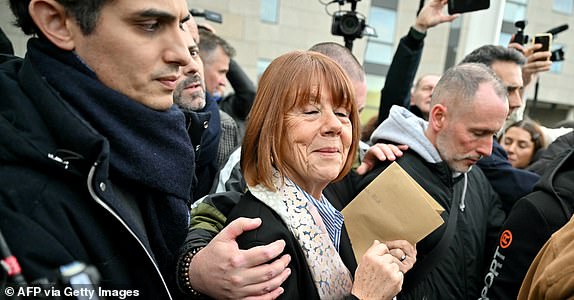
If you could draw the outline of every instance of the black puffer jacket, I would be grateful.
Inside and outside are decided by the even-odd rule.
[[[147,238],[143,217],[139,215],[135,198],[150,196],[142,193],[111,185],[108,170],[110,151],[108,141],[98,133],[83,119],[47,84],[38,71],[28,60],[4,57],[0,70],[0,229],[13,253],[19,261],[26,280],[31,282],[44,278],[52,282],[56,279],[57,267],[76,261],[95,266],[101,275],[101,285],[103,289],[130,290],[131,296],[138,296],[144,299],[171,299],[169,285],[160,272]]]
[[[535,188],[535,191],[519,200],[512,209],[500,232],[500,238],[488,272],[485,276],[481,299],[516,299],[523,280],[532,262],[542,247],[553,233],[565,225],[574,213],[574,148],[559,155],[549,167]]]

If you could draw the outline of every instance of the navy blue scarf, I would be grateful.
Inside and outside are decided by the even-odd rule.
[[[30,39],[28,54],[48,83],[60,93],[61,97],[82,115],[89,124],[110,142],[110,179],[114,182],[123,184],[154,196],[138,198],[140,208],[146,223],[147,234],[155,256],[164,274],[174,272],[171,268],[187,233],[188,219],[188,205],[192,199],[191,182],[194,172],[194,156],[193,147],[185,128],[185,118],[182,112],[174,106],[166,111],[156,111],[145,106],[116,91],[104,86],[97,78],[96,74],[89,68],[72,52],[62,50],[42,39]]]

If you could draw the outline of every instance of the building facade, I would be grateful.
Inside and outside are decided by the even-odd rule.
[[[349,11],[353,2],[357,5],[355,11],[360,18],[365,18],[368,25],[376,31],[377,35],[355,39],[352,44],[352,51],[363,64],[368,75],[368,106],[360,116],[364,122],[377,113],[380,93],[390,61],[400,38],[407,33],[413,23],[421,2],[413,0],[201,0],[188,1],[189,7],[202,11],[207,10],[219,13],[223,16],[223,24],[210,22],[201,17],[197,19],[198,23],[208,22],[218,33],[237,49],[236,59],[255,82],[272,59],[288,51],[308,48],[317,42],[332,41],[344,44],[343,37],[331,35],[332,15],[339,11]],[[525,33],[531,36],[574,21],[574,0],[491,0],[491,7],[487,10],[464,14],[452,23],[442,24],[430,30],[427,35],[423,55],[417,76],[429,73],[441,74],[447,68],[455,64],[470,51],[483,44],[496,44],[507,45],[510,38],[517,30],[513,23],[520,20],[527,20]],[[541,75],[537,84],[532,84],[526,91],[527,102],[525,115],[550,127],[565,119],[574,121],[574,68],[569,51],[574,45],[574,28],[557,34],[554,38],[553,49],[562,49],[564,60],[553,64],[552,71]],[[27,38],[12,25],[13,19],[6,0],[0,3],[0,25],[12,40],[17,55],[24,55]]]

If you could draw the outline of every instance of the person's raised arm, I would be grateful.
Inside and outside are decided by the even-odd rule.
[[[522,67],[523,86],[522,93],[526,87],[533,82],[537,75],[543,72],[549,71],[552,65],[550,58],[552,54],[550,51],[546,51],[534,52],[543,46],[541,44],[537,44],[525,46],[521,45],[517,43],[512,43],[507,47],[516,49],[523,53],[527,59],[527,61]]]
[[[446,22],[450,22],[459,16],[457,15],[450,15],[444,14],[444,8],[448,1],[446,0],[430,0],[424,5],[407,35],[401,39],[388,70],[384,86],[381,91],[381,95],[377,125],[381,123],[389,116],[390,108],[394,105],[398,105],[408,107],[409,103],[411,85],[414,80],[421,59],[424,42],[427,30],[439,24]]]
[[[422,33],[426,33],[427,30],[440,24],[446,22],[450,22],[457,18],[460,14],[449,15],[444,13],[444,8],[447,4],[449,0],[429,0],[421,10],[413,26],[416,30]]]

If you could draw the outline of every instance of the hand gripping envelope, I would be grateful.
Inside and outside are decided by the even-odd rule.
[[[445,210],[398,164],[394,162],[380,174],[348,205],[342,210],[345,220],[345,225],[349,235],[357,261],[358,263],[365,252],[372,244],[375,239],[381,241],[406,240],[414,245],[444,223],[440,215]]]

